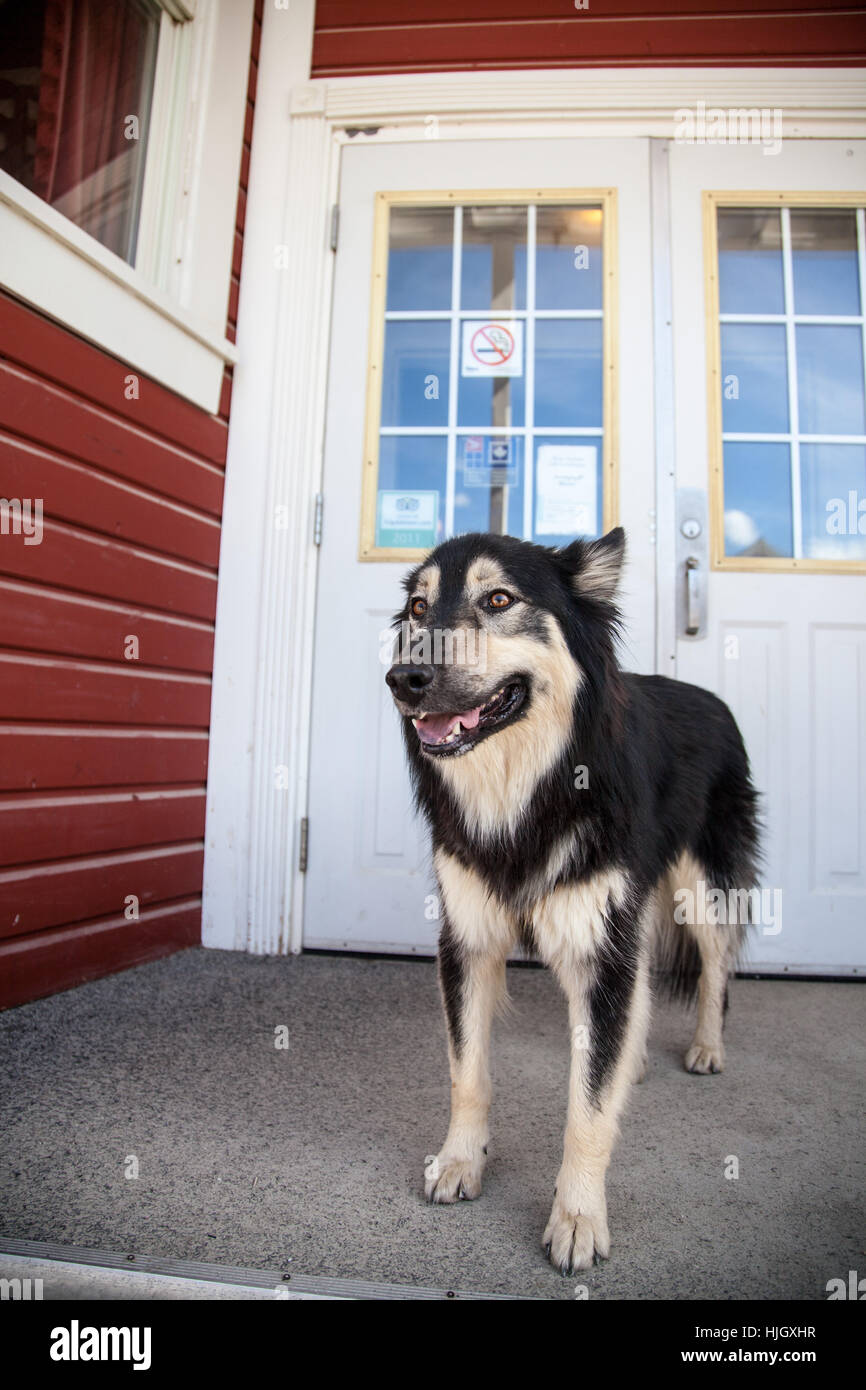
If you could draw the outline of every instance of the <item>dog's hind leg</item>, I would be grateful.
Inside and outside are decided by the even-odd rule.
[[[704,1074],[719,1073],[724,1070],[725,1055],[722,1035],[730,960],[727,929],[723,925],[706,922],[687,927],[695,939],[700,953],[701,971],[698,983],[697,1016],[694,1037],[684,1057],[685,1069],[691,1073]]]
[[[606,940],[594,959],[570,963],[563,958],[551,961],[568,998],[571,1039],[571,1071],[563,1159],[557,1180],[551,1214],[542,1240],[551,1261],[564,1275],[592,1265],[594,1258],[607,1258],[610,1249],[605,1188],[606,1173],[618,1129],[618,1121],[643,1059],[650,1007],[649,974],[643,924],[625,907],[607,909]]]
[[[715,1074],[724,1070],[725,1060],[723,1030],[728,978],[739,948],[742,934],[737,924],[726,922],[726,910],[720,913],[714,905],[713,889],[708,883],[708,872],[691,855],[684,855],[671,873],[669,881],[674,890],[676,930],[684,931],[697,949],[700,962],[700,972],[697,982],[697,1014],[694,1037],[684,1056],[685,1070],[695,1074]],[[721,894],[726,904],[729,895]]]
[[[488,1144],[488,1116],[491,1094],[488,1058],[492,1017],[497,1006],[505,997],[505,963],[514,935],[510,922],[495,906],[475,875],[443,856],[437,859],[443,912],[439,948],[439,975],[446,1015],[451,1083],[451,1114],[448,1134],[439,1153],[425,1161],[425,1190],[428,1202],[446,1203],[479,1197]]]

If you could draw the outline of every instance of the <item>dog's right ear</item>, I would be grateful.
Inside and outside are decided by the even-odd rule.
[[[590,541],[576,540],[557,554],[570,575],[573,587],[579,594],[609,602],[613,600],[620,580],[625,551],[625,534],[622,527],[617,527],[597,540]]]

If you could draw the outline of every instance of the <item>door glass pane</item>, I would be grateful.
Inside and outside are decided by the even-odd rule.
[[[536,243],[536,307],[541,310],[567,310],[601,309],[603,264],[602,249],[602,209],[594,207],[570,208],[552,206],[538,208]]]
[[[486,435],[458,435],[454,519],[454,534],[469,531],[485,531],[521,535],[523,530],[524,438],[519,435],[500,436]]]
[[[537,424],[546,428],[568,426],[600,428],[602,421],[602,324],[600,319],[557,320],[538,320],[536,328],[535,373],[535,416]]]
[[[726,323],[721,326],[723,417],[723,427],[726,432],[741,433],[785,433],[788,429],[788,380],[785,329],[783,325],[739,324]]]
[[[466,310],[500,311],[526,308],[527,212],[526,207],[482,205],[464,208],[463,217],[461,281],[461,307]]]
[[[791,210],[791,234],[795,313],[810,315],[859,315],[860,307],[856,215],[854,210],[816,210]]]
[[[444,437],[400,436],[383,436],[380,442],[378,491],[376,514],[376,546],[397,549],[430,548],[444,539],[444,521],[443,500],[445,496],[447,468],[447,442]]]
[[[364,556],[376,551],[426,549],[445,536],[479,528],[563,545],[578,535],[600,533],[603,522],[604,449],[603,204],[469,203],[431,207],[394,204],[389,215],[382,361],[371,365],[370,388],[378,414],[378,473],[373,440],[365,468]]]
[[[381,422],[383,426],[447,426],[448,408],[450,348],[450,327],[447,321],[397,320],[386,323],[385,350]]]
[[[779,209],[719,210],[720,382],[724,479],[725,554],[729,556],[775,556],[823,560],[864,558],[858,507],[866,485],[863,474],[866,427],[866,379],[864,375],[864,330],[859,269],[865,255],[863,212],[855,208],[796,207],[785,204]],[[773,244],[759,259],[754,245],[759,240]]]
[[[5,0],[0,6],[0,167],[124,260],[134,264],[161,10],[152,0],[20,0]]]
[[[859,444],[805,444],[800,448],[803,477],[803,536],[804,554],[814,558],[860,560],[866,559],[866,446]]]
[[[452,281],[453,210],[449,208],[406,208],[397,206],[390,209],[389,248],[387,279],[387,306],[388,311],[450,310]]]
[[[487,320],[461,320],[461,372],[458,388],[458,425],[476,428],[523,426],[525,422],[525,324],[521,321],[497,321],[494,325]],[[520,374],[496,376],[488,374],[506,353],[508,358],[501,365]],[[478,375],[470,374],[477,369]]]
[[[572,436],[559,437],[538,435],[535,441],[533,516],[533,539],[544,546],[565,546],[577,536],[597,536],[602,530],[602,482],[603,456],[601,436],[576,438]]]
[[[805,434],[863,434],[866,430],[866,414],[864,410],[863,332],[859,326],[825,325],[797,325],[797,358],[801,432]]]
[[[793,555],[790,448],[788,444],[727,442],[724,447],[724,525],[726,554],[730,556],[789,556]]]
[[[719,290],[720,313],[780,314],[784,312],[784,285],[780,212],[776,210],[748,209],[719,210],[718,219]]]

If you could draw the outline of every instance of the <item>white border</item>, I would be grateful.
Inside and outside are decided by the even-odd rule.
[[[4,172],[0,171],[0,279],[7,290],[83,337],[212,413],[218,409],[225,364],[237,362],[237,352],[225,335],[246,102],[254,0],[199,0],[195,21],[179,26],[166,14],[162,20],[136,268],[128,264]]]
[[[702,102],[720,107],[782,107],[786,137],[856,138],[866,135],[861,69],[604,70],[461,73],[309,81],[314,0],[295,0],[288,12],[266,6],[246,228],[238,341],[242,359],[235,375],[218,599],[205,858],[203,940],[207,946],[267,953],[299,952],[302,943],[304,879],[297,866],[300,822],[307,808],[317,552],[313,543],[314,500],[321,483],[333,258],[327,246],[330,206],[337,196],[340,146],[346,142],[424,141],[434,114],[441,139],[634,135],[673,138],[675,110]],[[280,503],[289,507],[289,529],[275,531],[273,508]],[[285,246],[286,270],[275,274],[274,247]],[[277,791],[273,773],[282,765],[288,785]]]

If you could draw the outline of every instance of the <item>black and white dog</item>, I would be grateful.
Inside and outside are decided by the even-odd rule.
[[[732,925],[711,912],[675,911],[673,901],[705,904],[715,891],[751,901],[758,853],[756,798],[740,733],[727,707],[708,691],[665,678],[624,673],[617,664],[615,594],[624,555],[624,533],[618,528],[601,539],[553,550],[504,536],[469,533],[442,544],[405,579],[406,604],[395,620],[403,636],[386,678],[401,716],[416,797],[430,824],[441,908],[439,970],[448,1028],[452,1091],[451,1123],[443,1147],[425,1170],[427,1199],[441,1204],[479,1196],[487,1149],[490,1090],[488,1048],[493,1011],[505,994],[505,959],[521,943],[554,969],[568,1000],[571,1031],[571,1074],[564,1152],[544,1242],[552,1263],[566,1274],[610,1253],[604,1178],[628,1088],[645,1069],[651,973],[657,969],[675,993],[697,996],[697,1027],[684,1061],[688,1072],[717,1073],[724,1065],[722,1030],[728,976],[744,938],[749,912]]]

